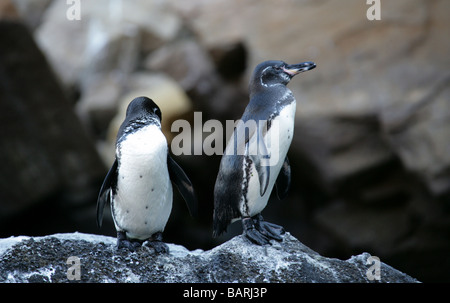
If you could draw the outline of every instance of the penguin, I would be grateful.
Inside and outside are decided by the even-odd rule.
[[[278,197],[282,201],[287,195],[291,180],[291,171],[287,155],[293,136],[296,107],[296,101],[290,89],[285,87],[295,75],[316,68],[315,62],[305,62],[297,64],[289,65],[282,61],[271,61],[263,62],[256,66],[250,80],[249,87],[250,100],[241,118],[238,122],[231,137],[228,142],[221,160],[214,190],[213,233],[214,238],[226,231],[228,225],[237,220],[242,220],[243,234],[252,242],[258,245],[270,244],[271,240],[282,241],[282,236],[285,232],[284,228],[278,225],[264,221],[261,212],[266,206],[270,195],[275,185]]]
[[[191,182],[185,173],[169,154],[167,141],[161,130],[161,111],[154,101],[146,97],[137,97],[131,101],[127,108],[125,120],[121,125],[116,138],[115,161],[106,176],[99,192],[97,203],[97,225],[101,228],[104,206],[109,202],[114,223],[117,234],[117,249],[126,248],[133,252],[144,243],[158,253],[169,253],[168,246],[162,242],[162,235],[172,209],[172,181],[178,189],[186,203],[191,215],[195,217],[197,213],[197,199]]]

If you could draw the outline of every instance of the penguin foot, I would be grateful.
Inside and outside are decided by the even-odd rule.
[[[285,229],[281,226],[265,221],[264,220],[261,214],[259,214],[252,217],[252,218],[255,223],[256,228],[264,235],[268,238],[271,239],[281,242],[283,240],[282,235],[286,234],[285,233]]]
[[[163,242],[162,241],[162,234],[161,232],[157,232],[147,241],[144,244],[149,247],[154,249],[155,253],[158,254],[167,254],[169,253],[169,249],[168,245]]]
[[[270,244],[270,239],[259,231],[255,225],[255,222],[251,219],[253,218],[243,218],[242,221],[243,229],[243,233],[252,243],[263,246],[263,245]]]
[[[263,221],[260,225],[260,231],[265,235],[270,238],[280,242],[283,240],[282,235],[284,235],[285,231],[283,227],[275,224]]]
[[[142,242],[138,240],[131,240],[127,239],[125,232],[119,231],[121,232],[117,232],[117,249],[120,249],[125,248],[132,252],[136,251],[142,244]]]

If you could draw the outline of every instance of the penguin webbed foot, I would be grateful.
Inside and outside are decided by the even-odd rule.
[[[169,248],[167,244],[163,242],[162,241],[162,234],[161,232],[157,232],[148,240],[143,244],[147,246],[147,247],[152,248],[155,252],[157,254],[168,254],[169,252]]]
[[[284,235],[285,231],[283,227],[269,222],[261,221],[260,226],[261,232],[270,238],[280,242],[283,240],[282,235]]]
[[[285,234],[285,229],[281,226],[268,222],[264,221],[262,216],[259,214],[249,218],[243,218],[242,221],[244,231],[244,235],[253,243],[260,245],[270,244],[270,240],[275,240],[281,242],[284,238],[281,236]]]
[[[127,249],[132,252],[136,251],[142,245],[142,241],[136,240],[131,240],[127,238],[125,232],[117,232],[117,248],[118,250],[123,249]]]
[[[270,244],[270,239],[263,234],[256,228],[255,224],[252,219],[253,218],[243,218],[242,221],[243,229],[243,233],[245,237],[253,243],[262,246],[268,244]]]

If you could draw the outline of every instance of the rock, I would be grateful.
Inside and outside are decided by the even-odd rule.
[[[247,51],[245,46],[242,41],[238,41],[231,44],[225,44],[212,46],[209,51],[216,66],[217,71],[223,78],[232,80],[237,78],[241,76],[245,71],[247,67]]]
[[[450,106],[448,101],[450,97],[450,73],[436,80],[437,84],[429,90],[418,94],[413,102],[399,106],[393,106],[382,113],[381,120],[388,139],[391,146],[401,160],[406,169],[418,176],[434,196],[450,195],[450,128],[446,126],[450,118]]]
[[[104,138],[106,135],[106,131],[110,122],[116,113],[117,113],[118,101],[123,92],[123,84],[122,77],[116,73],[112,72],[93,77],[87,88],[86,86],[80,100],[75,105],[75,109],[78,116],[89,129],[95,138]]]
[[[164,1],[154,0],[150,1],[144,0],[136,0],[134,1],[121,1],[121,6],[122,12],[121,16],[124,22],[134,24],[141,29],[142,35],[142,51],[145,53],[152,51],[175,39],[182,28],[182,24],[181,20],[178,16]]]
[[[241,114],[248,100],[248,96],[247,92],[234,82],[224,81],[220,73],[221,71],[232,78],[241,73],[241,69],[243,64],[242,60],[245,61],[243,46],[235,45],[231,45],[231,50],[222,50],[222,58],[217,57],[215,62],[209,52],[202,47],[194,38],[189,39],[183,39],[169,44],[151,53],[145,60],[145,67],[152,70],[166,73],[179,83],[189,96],[193,102],[195,111],[202,111],[208,119],[216,119],[220,120],[231,119],[237,119]],[[232,71],[224,71],[223,63],[230,59],[238,61],[238,65],[230,69]],[[240,60],[234,57],[241,55]],[[234,56],[236,52],[240,54]]]
[[[299,118],[296,122],[294,135],[291,151],[295,154],[301,155],[308,163],[312,163],[315,171],[315,179],[322,189],[331,193],[341,190],[345,186],[357,179],[374,173],[376,169],[392,162],[394,155],[390,147],[381,134],[379,123],[375,115],[359,116],[319,115]]]
[[[0,4],[0,19],[3,20],[9,20],[11,21],[16,20],[16,21],[20,19],[20,14],[17,9],[17,7],[9,0],[5,0],[7,1],[2,1]]]
[[[101,0],[96,2],[89,1],[82,4],[80,11],[80,20],[69,21],[66,17],[66,12],[70,6],[63,1],[53,1],[44,16],[44,20],[37,30],[36,35],[39,44],[47,55],[56,72],[67,86],[77,85],[85,79],[87,71],[110,71],[119,68],[123,73],[133,69],[140,51],[149,52],[175,38],[181,27],[181,23],[176,14],[167,9],[165,3],[158,1],[113,1]]]
[[[66,17],[67,4],[63,1],[52,1],[51,5],[45,12],[43,16],[43,21],[39,27],[34,32],[36,41],[39,46],[46,55],[47,59],[62,83],[68,87],[76,86],[86,65],[86,59],[85,50],[88,44],[88,31],[90,23],[88,22],[69,21]]]
[[[410,214],[404,210],[402,206],[380,208],[360,207],[348,206],[343,203],[336,202],[316,215],[316,222],[344,244],[350,248],[350,251],[363,248],[368,249],[382,256],[386,255],[396,242],[405,237],[411,230]]]
[[[23,0],[13,0],[13,2],[22,17],[30,29],[32,30],[38,27],[42,20],[43,15],[50,4],[52,0],[37,0],[33,1]]]
[[[0,216],[3,225],[5,219],[40,203],[48,202],[49,198],[59,195],[66,202],[84,204],[92,198],[91,194],[104,174],[104,169],[93,143],[75,114],[71,104],[53,73],[44,56],[35,43],[29,30],[20,22],[0,21],[0,42],[2,46],[0,80],[0,156],[4,162],[0,169]],[[15,220],[9,224],[13,226],[19,225],[20,220]]]
[[[193,39],[181,39],[180,41],[176,41],[169,43],[149,54],[145,60],[144,65],[147,69],[154,71],[163,72],[167,74],[180,84],[181,87],[187,92],[197,89],[203,90],[207,90],[210,85],[208,79],[214,71],[214,67],[212,62],[206,51]],[[203,88],[199,85],[202,81],[207,83],[202,83]]]
[[[323,257],[304,245],[288,233],[284,237],[283,242],[264,247],[255,246],[242,236],[238,236],[223,244],[207,251],[199,250],[190,251],[180,245],[168,244],[170,251],[169,255],[154,255],[152,249],[143,247],[136,252],[119,251],[115,248],[116,240],[111,237],[78,233],[70,233],[38,237],[12,237],[0,240],[0,282],[50,282],[54,283],[69,282],[68,275],[74,279],[76,272],[68,269],[73,265],[70,256],[79,261],[80,269],[79,281],[93,283],[124,282],[179,282],[190,283],[213,282],[238,282],[243,283],[266,282],[282,283],[291,282],[331,283],[350,282],[372,282],[368,278],[367,272],[375,274],[370,267],[374,264],[368,252],[343,260]],[[415,283],[417,280],[380,261],[380,282],[407,283]]]

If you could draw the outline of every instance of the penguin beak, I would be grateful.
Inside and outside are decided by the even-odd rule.
[[[313,62],[302,62],[302,63],[290,65],[283,67],[283,71],[293,77],[294,76],[302,72],[304,72],[315,68],[316,66],[317,65]]]

